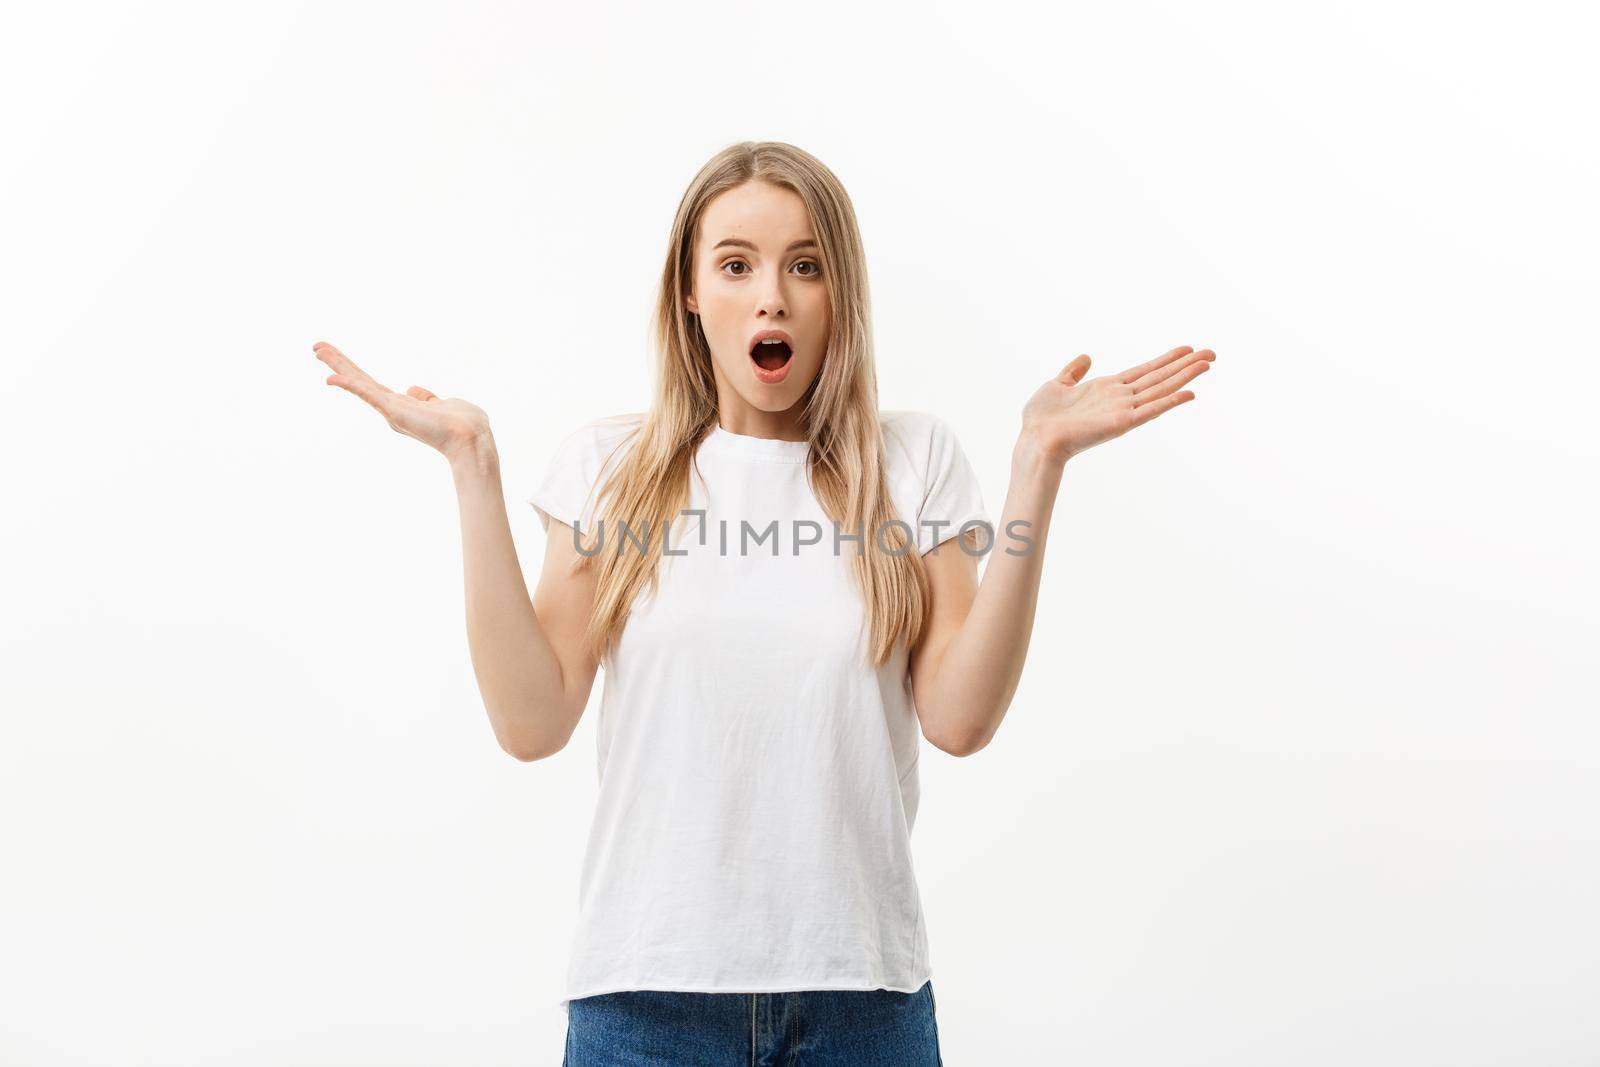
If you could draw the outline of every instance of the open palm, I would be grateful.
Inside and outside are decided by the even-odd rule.
[[[1180,389],[1209,368],[1216,355],[1210,350],[1179,346],[1150,361],[1117,374],[1082,380],[1091,362],[1087,355],[1080,355],[1037,391],[1024,407],[1023,430],[1031,435],[1046,458],[1059,463],[1093,446],[1118,436],[1195,397],[1193,392]]]
[[[382,414],[394,430],[422,441],[449,457],[472,447],[490,432],[486,412],[469,402],[458,398],[440,398],[422,386],[413,386],[404,393],[398,393],[380,384],[331,344],[319,342],[312,347],[317,357],[335,372],[325,379],[327,384],[341,387],[363,399]]]

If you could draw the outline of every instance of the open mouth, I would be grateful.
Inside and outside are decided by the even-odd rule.
[[[758,367],[769,372],[778,370],[786,366],[792,356],[792,351],[788,343],[780,339],[769,339],[758,342],[752,346],[751,356]]]

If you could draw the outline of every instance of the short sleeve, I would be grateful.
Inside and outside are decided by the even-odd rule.
[[[944,419],[930,415],[924,497],[918,514],[917,539],[919,553],[926,554],[940,544],[961,534],[963,525],[974,521],[988,525],[989,533],[979,533],[979,546],[992,545],[993,523],[984,507],[979,480],[954,431]]]
[[[597,514],[603,474],[609,475],[622,455],[630,431],[637,423],[637,417],[620,416],[589,423],[570,434],[559,443],[536,490],[526,501],[538,512],[543,529],[548,531],[551,518],[571,526],[581,524],[585,533],[593,527]]]

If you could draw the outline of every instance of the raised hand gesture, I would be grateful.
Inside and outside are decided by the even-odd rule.
[[[1116,437],[1195,397],[1193,391],[1177,391],[1209,368],[1216,355],[1210,350],[1179,346],[1150,361],[1117,374],[1082,380],[1092,360],[1086,355],[1077,356],[1030,398],[1023,411],[1023,432],[1030,437],[1047,461],[1060,463],[1093,446]]]
[[[327,384],[341,387],[366,401],[383,415],[394,430],[415,438],[434,448],[452,460],[485,443],[491,436],[486,412],[469,402],[458,398],[440,398],[422,386],[413,386],[404,393],[397,393],[380,384],[331,344],[319,342],[312,347],[317,357],[335,372],[325,379]]]

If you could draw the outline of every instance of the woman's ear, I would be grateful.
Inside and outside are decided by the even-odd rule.
[[[698,307],[694,295],[692,293],[685,295],[685,305],[690,313],[698,314]]]

